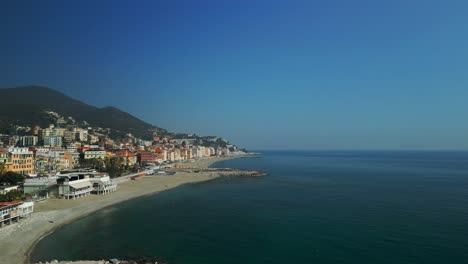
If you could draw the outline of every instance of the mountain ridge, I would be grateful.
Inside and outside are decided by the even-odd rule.
[[[46,126],[50,123],[45,112],[50,111],[56,112],[65,118],[71,117],[80,122],[86,121],[92,126],[106,128],[126,133],[131,133],[140,138],[148,139],[152,136],[150,130],[155,130],[165,131],[165,130],[148,123],[114,106],[108,106],[100,108],[73,98],[59,91],[43,86],[29,85],[31,86],[24,86],[0,89],[0,98],[4,99],[0,105],[0,133],[4,133],[14,125],[29,126],[33,126],[38,125],[42,127]]]

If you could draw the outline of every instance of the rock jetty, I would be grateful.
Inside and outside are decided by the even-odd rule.
[[[251,170],[245,170],[229,168],[201,168],[203,169],[197,168],[185,168],[183,169],[174,169],[174,171],[182,171],[190,173],[196,173],[205,172],[217,174],[219,176],[233,176],[250,177],[254,177],[265,176],[269,174],[263,172]]]

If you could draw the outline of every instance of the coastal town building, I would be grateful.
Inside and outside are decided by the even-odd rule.
[[[65,143],[71,143],[75,141],[76,140],[75,137],[75,132],[71,130],[65,130],[64,133],[63,139]]]
[[[62,170],[69,169],[70,165],[69,160],[64,158],[64,150],[53,150],[44,148],[36,149],[36,154],[34,166],[35,169],[35,173],[56,172]]]
[[[63,158],[63,159],[67,160],[69,165],[68,168],[72,169],[78,166],[79,164],[79,160],[80,156],[79,152],[75,149],[67,149],[64,151]]]
[[[56,185],[57,179],[57,177],[49,177],[46,176],[42,177],[38,177],[26,178],[24,183],[23,184],[23,190],[24,194],[37,194],[40,196],[47,196],[49,195],[49,191],[51,191],[52,186]]]
[[[73,173],[62,174],[58,175],[57,183],[58,191],[57,193],[59,197],[66,199],[75,199],[91,195],[92,185],[89,179],[89,173],[83,173],[79,172]]]
[[[23,189],[25,193],[46,192],[64,197],[67,192],[75,193],[66,197],[77,198],[79,191],[87,192],[93,187],[85,186],[81,189],[79,182],[69,179],[68,184],[62,183],[57,185],[54,178],[54,185],[52,189],[50,182],[51,177],[62,171],[83,167],[94,168],[100,171],[107,171],[114,177],[139,169],[135,164],[151,163],[156,164],[178,162],[217,155],[221,156],[230,154],[230,149],[234,150],[238,149],[235,145],[220,146],[218,142],[229,144],[226,140],[215,137],[200,137],[188,134],[180,134],[174,135],[153,133],[152,140],[148,137],[143,139],[138,137],[133,133],[128,133],[122,138],[111,140],[111,128],[91,127],[83,121],[77,122],[69,118],[65,118],[54,112],[48,112],[52,117],[56,118],[56,122],[42,129],[38,125],[32,128],[28,127],[16,126],[15,135],[0,134],[0,145],[7,148],[0,148],[0,160],[2,171],[10,171],[33,177],[49,175],[49,178],[26,179]],[[118,161],[118,169],[114,168],[110,169],[105,167],[115,166],[114,161]],[[91,159],[100,159],[104,161],[83,161]],[[60,188],[67,191],[58,195]]]
[[[15,222],[19,222],[23,218],[24,218],[33,213],[34,209],[34,202],[13,201],[11,202],[0,202],[0,227],[3,227],[4,225],[8,225]]]
[[[13,165],[13,164],[11,160],[11,156],[7,149],[0,148],[0,162],[4,168],[4,170],[5,172],[10,171],[12,171]]]
[[[8,142],[8,146],[16,146],[19,140],[19,136],[15,136],[17,135],[9,137]]]
[[[34,153],[27,148],[23,148],[11,147],[8,150],[9,154],[11,158],[11,163],[12,163],[10,170],[17,173],[24,175],[33,173],[34,168],[33,163],[33,159]]]
[[[171,148],[171,150],[166,150],[166,160],[169,161],[175,161],[175,157],[174,152]]]
[[[66,146],[66,150],[76,152],[78,152],[79,149],[81,149],[81,143],[77,142],[73,143],[68,143]]]
[[[181,150],[179,149],[175,149],[173,150],[174,154],[174,158],[176,161],[180,161],[184,159],[183,158],[181,154]]]
[[[89,179],[90,183],[92,184],[92,188],[93,192],[99,195],[103,195],[108,194],[117,190],[117,185],[116,183],[112,181],[108,175],[92,174]]]
[[[20,185],[7,185],[3,186],[0,186],[0,194],[5,194],[13,190],[18,190],[19,186]]]
[[[205,156],[205,147],[201,146],[197,146],[192,148],[193,157],[196,158],[201,158]]]
[[[124,161],[124,164],[128,166],[132,166],[136,164],[137,162],[137,155],[132,152],[128,150],[119,150],[115,152],[115,155],[118,156],[123,157]]]
[[[87,141],[92,144],[94,144],[99,142],[99,137],[97,136],[88,134]]]
[[[29,147],[36,146],[38,143],[38,137],[36,136],[21,136],[19,139],[19,140],[18,144],[23,147]]]
[[[211,148],[205,147],[204,150],[204,156],[207,157],[211,156],[212,155]]]
[[[110,179],[109,175],[88,170],[75,170],[71,171],[63,171],[57,175],[57,196],[66,199],[75,199],[91,195],[93,193],[100,195],[108,194],[117,190],[117,183],[116,183]]]
[[[4,163],[5,164],[11,161],[9,153],[7,149],[0,148],[0,163]]]
[[[62,138],[63,137],[57,136],[48,136],[44,137],[44,146],[46,147],[50,147],[52,148],[57,147],[61,147],[63,143]]]
[[[96,148],[92,148],[90,149],[85,151],[84,154],[84,159],[104,159],[106,156],[106,151]]]
[[[154,152],[144,151],[142,151],[137,154],[137,161],[140,163],[154,163],[158,161],[158,154]]]
[[[51,124],[48,128],[42,129],[39,134],[42,139],[45,139],[45,137],[63,137],[66,130],[65,128],[55,128],[55,126]]]
[[[39,133],[41,129],[40,126],[36,125],[32,130],[32,134],[36,136],[39,136]]]
[[[75,131],[75,139],[81,142],[86,142],[88,139],[88,130],[86,129],[76,128]]]
[[[191,149],[186,149],[186,158],[187,160],[192,159],[193,159],[193,153]]]

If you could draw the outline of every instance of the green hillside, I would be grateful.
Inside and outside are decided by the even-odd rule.
[[[140,138],[150,138],[151,132],[147,131],[156,127],[114,107],[109,107],[99,108],[82,102],[72,98],[62,93],[46,87],[34,86],[0,89],[0,133],[5,133],[10,129],[12,124],[15,125],[32,126],[39,125],[43,127],[47,126],[50,122],[50,118],[44,111],[54,111],[64,117],[72,117],[79,122],[86,121],[92,126],[107,128],[126,133],[131,133]]]

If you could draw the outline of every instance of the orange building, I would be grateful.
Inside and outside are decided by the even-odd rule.
[[[154,163],[158,161],[158,156],[156,153],[147,151],[140,151],[137,155],[137,161],[141,163]]]
[[[34,153],[27,148],[18,148],[12,147],[8,149],[9,155],[11,159],[11,168],[9,168],[9,171],[12,171],[24,175],[33,173],[34,168],[33,159]]]
[[[126,165],[131,166],[137,163],[137,156],[132,152],[128,150],[120,150],[116,152],[115,153],[116,156],[120,156],[124,158],[125,162]]]

